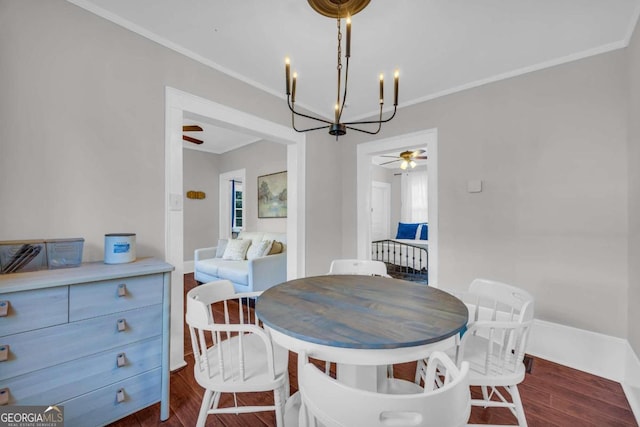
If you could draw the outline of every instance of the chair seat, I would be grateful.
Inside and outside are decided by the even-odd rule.
[[[243,383],[247,391],[261,391],[272,390],[275,384],[283,384],[288,374],[288,350],[274,344],[274,359],[276,378],[274,382],[269,376],[267,366],[267,357],[255,356],[265,351],[264,344],[259,336],[252,334],[243,336],[243,347],[245,355],[252,355],[252,357],[245,357],[245,374]],[[229,378],[236,378],[240,375],[238,363],[238,335],[221,342],[220,349],[213,347],[207,348],[207,356],[209,363],[216,367],[212,372],[211,378],[206,371],[198,369],[197,364],[194,370],[197,383],[204,388],[214,389],[223,392],[242,392],[242,386],[237,382],[229,382]],[[221,376],[219,367],[220,359],[218,350],[224,351],[224,380]]]
[[[424,388],[414,382],[396,378],[388,378],[379,386],[378,393],[391,394],[402,394],[400,395],[424,393]]]

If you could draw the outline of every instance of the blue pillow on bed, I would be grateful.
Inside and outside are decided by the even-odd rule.
[[[420,240],[428,240],[428,223],[423,223],[420,231]]]
[[[400,222],[398,226],[397,234],[395,239],[415,239],[417,231],[419,224],[417,223],[404,223]]]

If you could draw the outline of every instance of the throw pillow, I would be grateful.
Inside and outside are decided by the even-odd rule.
[[[273,241],[271,248],[271,249],[268,253],[268,255],[273,255],[277,254],[282,253],[283,249],[283,245],[282,243],[277,241]]]
[[[272,242],[273,241],[267,240],[263,240],[263,241],[252,243],[247,252],[246,256],[247,260],[251,260],[257,258],[265,256]]]
[[[396,234],[396,239],[408,239],[415,240],[416,236],[417,229],[419,224],[417,223],[404,223],[400,222],[398,225],[397,236]]]
[[[215,258],[222,258],[223,256],[228,243],[228,239],[219,239],[218,241],[218,245],[216,251]]]
[[[420,232],[419,239],[422,240],[428,240],[428,223],[424,223],[420,225]]]
[[[234,260],[239,261],[244,260],[248,249],[251,244],[251,240],[243,240],[233,239],[228,241],[227,246],[224,252],[222,259],[225,260]]]

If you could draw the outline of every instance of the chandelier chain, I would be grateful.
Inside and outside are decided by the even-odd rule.
[[[342,68],[341,55],[342,57],[341,48],[342,33],[341,30],[341,20],[338,16],[337,23],[338,36],[337,39],[338,40],[337,47],[337,69],[340,71]]]
[[[340,104],[341,79],[342,64],[341,59],[342,53],[341,49],[342,41],[341,23],[340,10],[340,5],[338,5],[338,9],[337,28],[338,32],[337,55],[337,84],[336,113],[336,120],[338,123],[341,116],[342,110],[339,106]]]

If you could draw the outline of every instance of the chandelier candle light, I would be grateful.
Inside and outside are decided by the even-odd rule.
[[[291,112],[292,128],[298,132],[305,132],[322,129],[329,129],[329,134],[337,138],[346,134],[347,128],[373,135],[378,133],[381,129],[381,125],[393,119],[396,113],[398,102],[399,73],[396,69],[394,76],[394,108],[391,116],[383,120],[384,90],[384,74],[379,75],[379,120],[341,122],[347,96],[348,75],[351,52],[351,20],[350,16],[356,14],[367,6],[370,0],[307,0],[311,7],[319,13],[325,16],[337,19],[338,42],[337,47],[337,97],[334,109],[334,122],[295,111],[297,73],[293,72],[293,79],[291,79],[290,58],[285,58],[286,92],[288,106]],[[344,91],[341,97],[342,73],[342,42],[341,19],[346,17],[346,38],[345,53],[346,65],[344,79]],[[303,129],[295,128],[295,116],[299,116],[317,121],[325,124],[320,126]],[[355,126],[372,124],[378,125],[375,131],[363,129]]]

